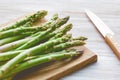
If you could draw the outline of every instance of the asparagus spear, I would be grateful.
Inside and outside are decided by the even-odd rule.
[[[25,32],[20,34],[23,35],[30,35],[31,36],[37,32],[39,31],[33,31],[31,32]],[[42,31],[41,30],[41,32],[42,32]]]
[[[56,45],[53,47],[49,48],[49,50],[46,50],[42,53],[44,54],[56,51],[58,51],[68,48],[76,46],[81,46],[85,44],[86,43],[80,40],[74,40],[69,42],[68,42]],[[0,60],[8,60],[16,56],[21,52],[24,50],[19,50],[21,51],[17,51],[7,52],[3,54],[0,54]]]
[[[59,32],[63,32],[63,34],[65,33],[71,29],[72,25],[71,23],[64,26],[63,28],[57,31],[55,31],[45,36],[43,39],[45,41],[47,39],[51,38],[53,36],[59,33]],[[22,52],[21,50],[20,52],[19,51],[4,52],[4,54],[0,54],[0,60],[8,60],[18,55],[18,54]],[[19,52],[19,53],[18,52]]]
[[[68,42],[56,45],[55,45],[47,50],[46,50],[41,54],[47,54],[47,53],[59,51],[64,49],[76,46],[81,46],[85,44],[85,42],[78,40],[75,40]],[[8,60],[15,57],[16,56],[20,53],[24,51],[25,50],[20,50],[16,51],[13,51],[7,52],[0,54],[0,59],[1,61]]]
[[[61,52],[57,52],[44,55],[41,57],[41,56],[31,60],[29,60],[19,65],[16,65],[16,68],[6,75],[7,76],[15,75],[17,73],[24,70],[32,67],[43,63],[49,62],[54,60],[54,61],[62,59],[70,58],[76,56],[80,56],[81,54],[81,52],[77,51],[68,51],[70,52],[66,51],[59,51]]]
[[[67,31],[71,30],[72,26],[72,24],[70,23],[65,26],[64,27],[64,28],[58,31],[58,33],[53,37],[49,39],[52,40],[58,38],[67,33]]]
[[[0,67],[6,63],[8,61],[0,61]]]
[[[21,20],[10,26],[0,29],[0,33],[2,31],[4,31],[18,27],[23,25],[27,22],[35,22],[37,20],[43,18],[46,14],[47,16],[47,11],[43,10],[42,10],[40,11],[39,11],[36,13],[23,19],[24,20]]]
[[[31,37],[34,37],[41,33],[40,31],[39,33],[33,34],[30,38],[28,38],[20,40],[7,44],[0,47],[0,52],[5,52],[16,48],[22,45],[27,42],[31,39]],[[46,23],[47,26],[49,24]],[[45,26],[46,25],[43,26],[44,28]],[[51,36],[52,36],[52,35],[51,34]],[[47,37],[46,36],[46,38],[47,38]]]
[[[87,40],[87,38],[83,36],[78,37],[72,39],[74,40],[82,40],[83,41]]]
[[[46,54],[42,53],[42,55],[39,55],[35,56],[37,55],[29,57],[24,59],[24,61],[23,61],[18,64],[22,64],[24,62],[34,59],[46,56],[48,56],[52,53],[57,53],[55,52],[50,52]],[[57,51],[58,52],[67,51],[65,52],[77,51],[76,49],[63,49],[65,50]],[[83,53],[83,51],[79,51],[79,53]],[[17,66],[18,66],[18,65],[17,64]]]
[[[23,26],[24,27],[30,27],[34,24],[33,23],[29,21],[30,22],[26,22]]]
[[[86,43],[80,40],[74,40],[69,42],[68,42],[56,45],[52,48],[48,49],[50,50],[44,50],[46,51],[42,54],[46,54],[46,53],[58,51],[68,48],[75,46],[81,46],[85,44]],[[6,52],[2,54],[0,54],[0,60],[8,60],[15,57],[16,56],[24,50],[18,50],[20,51],[16,51]]]
[[[66,34],[72,27],[72,24],[70,23],[66,25],[61,29],[58,29],[58,30],[48,34],[48,35],[45,36],[42,42],[44,42],[48,40],[53,40],[53,39],[61,37],[61,36]],[[57,35],[60,34],[62,35]]]
[[[23,27],[12,29],[6,31],[0,32],[0,39],[12,36],[18,35],[22,33],[35,31],[39,31],[46,30],[46,28],[42,27],[38,27],[40,26],[36,27]]]
[[[27,42],[32,38],[36,36],[37,35],[33,35],[27,38],[16,41],[10,43],[0,46],[0,52],[5,52],[11,50],[12,50],[19,47]]]
[[[29,41],[25,44],[16,49],[16,50],[20,50],[29,48],[36,45],[37,44],[41,41],[44,40],[44,36],[53,31],[57,28],[64,24],[68,21],[69,17],[65,17],[65,18],[57,20],[55,23],[51,24],[52,27],[50,28],[46,31],[37,36],[36,37]],[[38,33],[39,33],[39,32],[38,31]]]
[[[46,30],[51,27],[52,22],[53,24],[58,18],[59,20],[58,14],[54,14],[52,18],[51,18],[49,22],[46,22],[40,25],[40,27],[43,27],[43,30]],[[36,26],[35,26],[33,27],[38,27]]]
[[[0,47],[0,52],[5,52],[11,50],[20,46],[28,41],[29,41],[30,38],[26,38],[28,39],[25,39],[17,41],[4,45]],[[52,16],[54,17],[51,18],[51,21],[45,23],[39,26],[39,27],[43,27],[44,30],[48,29],[50,25],[50,24],[54,23],[55,20],[58,19],[58,14],[56,17],[56,14]],[[35,36],[40,34],[39,32],[38,34],[34,34],[30,37],[35,37]],[[21,33],[23,34],[27,35],[25,34],[31,34],[35,32],[30,33],[32,32],[27,32],[29,33]],[[26,24],[27,24],[27,23],[26,22]]]
[[[73,41],[64,43],[54,46],[55,50],[54,48],[54,51],[58,51],[68,48],[76,46],[82,46],[86,43],[84,42],[79,40],[75,40]]]
[[[51,24],[58,19],[59,19],[58,14],[54,14],[50,20],[51,21],[41,24],[44,26],[45,24],[45,27],[47,23],[48,27],[49,27],[50,23]]]
[[[29,36],[29,34],[25,34],[23,35],[19,35],[11,37],[10,37],[3,39],[0,40],[0,46],[14,41],[24,38],[28,36]]]
[[[51,20],[53,21],[58,19],[59,18],[57,13],[55,14],[54,14],[52,19]]]
[[[58,14],[54,14],[50,21],[42,24],[39,26],[33,26],[36,27],[40,27],[40,31],[41,30],[39,33],[34,34],[33,33],[37,32],[36,31],[32,32],[25,32],[21,34],[33,34],[33,35],[31,36],[34,37],[38,35],[41,34],[42,30],[44,30],[43,31],[48,29],[51,25],[53,23],[58,19],[59,19]],[[28,22],[24,25],[22,26],[25,27],[29,27],[33,25],[29,22]]]
[[[53,22],[56,21],[57,19],[59,19],[58,14],[54,14],[53,16],[49,22],[44,23],[39,26],[40,27],[44,28],[42,29],[43,31],[40,31],[39,33],[35,33],[35,32],[27,32],[22,34],[33,34],[32,37],[34,37],[40,34],[45,30],[48,29]],[[28,27],[30,27],[29,21],[28,23],[29,26]],[[23,26],[27,26],[27,22],[26,25]],[[38,27],[37,25],[36,27]],[[35,33],[34,35],[33,33]],[[35,27],[35,26],[34,26]]]
[[[10,59],[15,57],[16,56],[20,53],[24,51],[25,50],[20,50],[16,51],[12,51],[1,53],[0,54],[0,61],[10,60]]]
[[[48,49],[53,46],[57,44],[62,43],[68,41],[71,37],[71,35],[66,35],[62,37],[55,40],[47,41],[47,42],[34,47],[24,51],[9,61],[4,65],[0,68],[0,78],[1,78],[13,68],[14,65],[15,67],[15,65],[23,60],[28,57],[34,55],[42,53],[44,50]]]
[[[80,40],[74,40],[69,42],[68,42],[56,45],[52,46],[54,47],[49,48],[49,50],[46,50],[42,53],[44,54],[48,53],[62,50],[68,48],[76,46],[81,46],[85,44],[86,43]],[[7,52],[3,54],[0,54],[0,60],[8,60],[15,57],[16,56],[24,50],[20,50],[18,51]]]
[[[15,49],[16,48],[22,45],[28,41],[30,41],[28,40],[32,38],[30,37],[28,38],[27,38],[16,41],[10,43],[0,46],[0,52],[4,52]]]
[[[53,52],[59,51],[65,49],[76,46],[81,46],[85,44],[85,42],[78,40],[73,40],[75,41],[71,41],[64,43],[59,44],[52,47],[48,50],[44,51],[44,54],[48,53]]]
[[[41,32],[32,35],[30,38],[27,38],[27,39],[22,39],[22,40],[20,40],[7,44],[0,47],[0,52],[5,52],[14,49],[22,45],[31,39],[31,37],[35,37],[36,35],[39,35]],[[44,23],[44,25],[40,25],[40,27],[43,27],[45,31],[45,30],[49,28],[48,26],[50,26],[50,24],[54,23],[54,20],[56,20],[54,19],[55,16],[52,17],[51,21]],[[54,19],[54,20],[53,19]],[[26,33],[25,33],[26,34]],[[29,33],[28,34],[29,34]]]

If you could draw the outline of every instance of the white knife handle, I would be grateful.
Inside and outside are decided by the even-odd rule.
[[[116,38],[113,36],[115,35],[107,34],[105,38],[106,41],[109,45],[118,58],[120,59],[120,44]]]

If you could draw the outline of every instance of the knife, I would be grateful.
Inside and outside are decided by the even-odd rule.
[[[107,43],[111,48],[118,58],[120,59],[120,44],[116,38],[115,39],[115,34],[103,21],[92,12],[90,10],[86,9],[85,10],[85,11],[88,17],[92,22],[98,30],[102,35]]]

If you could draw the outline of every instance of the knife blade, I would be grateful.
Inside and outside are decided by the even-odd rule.
[[[92,22],[95,26],[105,39],[105,40],[107,43],[111,48],[118,58],[120,59],[120,44],[116,38],[115,39],[115,34],[104,22],[91,11],[87,9],[85,9],[85,11],[88,17]]]

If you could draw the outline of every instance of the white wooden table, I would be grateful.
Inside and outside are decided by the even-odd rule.
[[[117,35],[118,33],[118,37],[120,40],[120,35],[119,37],[120,31],[120,0],[65,0],[67,1],[63,0],[0,0],[0,24],[1,24],[16,18],[17,17],[25,14],[30,12],[39,10],[44,9],[49,11],[49,15],[48,17],[55,13],[59,13],[59,15],[64,16],[70,15],[71,17],[70,22],[71,22],[75,25],[73,26],[78,28],[79,29],[75,29],[73,28],[71,32],[75,35],[73,36],[81,36],[79,35],[87,36],[88,38],[87,44],[86,46],[90,49],[98,54],[98,62],[97,62],[78,71],[61,79],[62,80],[104,80],[108,79],[109,80],[120,80],[120,62],[116,57],[112,51],[109,47],[105,42],[101,35],[98,32],[87,17],[86,16],[84,12],[84,8],[87,8],[91,10],[99,16]]]

